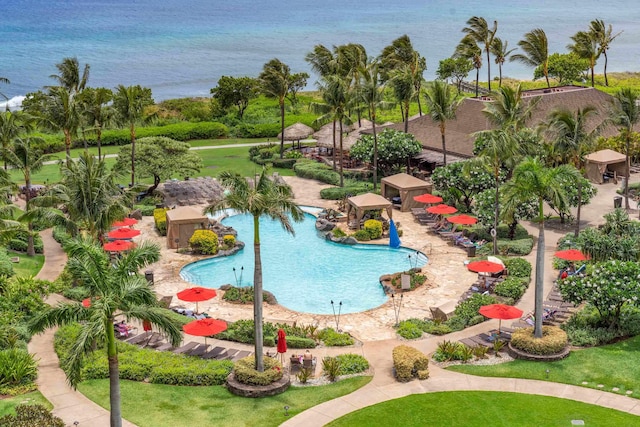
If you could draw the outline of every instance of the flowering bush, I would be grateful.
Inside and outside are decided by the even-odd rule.
[[[235,244],[236,239],[235,236],[231,235],[224,235],[223,238],[223,243],[228,247],[233,247]]]
[[[166,214],[167,208],[158,208],[153,210],[153,214],[155,226],[161,236],[166,236],[167,229],[166,222]]]
[[[218,251],[218,237],[213,231],[209,230],[195,230],[192,236],[189,241],[190,246],[194,252],[203,254],[207,255],[216,254]]]
[[[377,239],[381,237],[383,231],[382,224],[379,220],[371,219],[364,222],[364,229],[368,232],[370,239]]]
[[[254,385],[268,385],[281,379],[283,375],[282,366],[278,360],[268,357],[263,358],[264,370],[262,373],[255,370],[255,356],[250,356],[237,361],[234,367],[234,371],[235,377],[240,383]]]

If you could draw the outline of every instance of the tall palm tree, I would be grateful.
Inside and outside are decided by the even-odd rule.
[[[408,134],[408,125],[411,101],[415,98],[417,94],[413,83],[411,66],[404,64],[393,70],[390,74],[390,79],[388,82],[393,90],[394,96],[400,106],[404,124],[404,132]]]
[[[29,218],[29,214],[31,210],[31,200],[33,196],[31,189],[32,185],[31,177],[33,173],[37,173],[52,156],[43,153],[34,147],[34,143],[41,142],[40,138],[31,137],[15,138],[13,145],[13,149],[6,152],[5,161],[13,168],[20,171],[24,179],[26,207],[25,208],[26,218]],[[28,234],[27,247],[27,256],[35,256],[33,224],[31,220],[27,220],[27,230]],[[17,220],[21,223],[21,217]]]
[[[539,232],[536,251],[535,306],[535,318],[534,337],[542,338],[543,301],[544,287],[544,255],[545,245],[544,200],[550,200],[554,206],[568,206],[567,192],[560,182],[575,182],[579,177],[579,172],[571,165],[563,165],[553,168],[547,168],[539,159],[528,157],[516,166],[511,180],[504,184],[505,200],[504,204],[505,210],[514,211],[516,207],[535,199],[538,206],[538,216]]]
[[[85,88],[89,78],[90,65],[86,63],[81,73],[81,68],[78,59],[75,57],[66,57],[59,63],[55,65],[58,70],[58,74],[49,75],[53,79],[58,83],[58,86],[63,87],[73,94],[77,94]]]
[[[476,44],[478,46],[484,45],[484,50],[486,53],[488,80],[488,90],[491,91],[490,55],[492,45],[497,29],[498,22],[494,21],[493,25],[490,29],[487,22],[483,17],[473,16],[467,22],[467,27],[464,27],[462,31],[473,40]]]
[[[136,136],[135,127],[137,122],[141,121],[144,117],[146,107],[153,104],[151,89],[142,87],[139,85],[125,87],[124,85],[119,85],[116,89],[113,100],[113,106],[117,114],[116,120],[122,125],[128,126],[130,131],[130,139],[132,148],[131,155],[131,186],[135,185],[135,144]]]
[[[323,45],[315,45],[313,51],[305,55],[305,59],[311,66],[313,71],[318,74],[321,78],[325,78],[333,74],[339,74],[340,72],[338,62],[337,53],[335,53]]]
[[[478,97],[479,87],[479,70],[482,66],[482,51],[471,36],[467,35],[460,42],[456,47],[454,57],[467,59],[471,61],[476,71],[476,83],[475,96]]]
[[[291,82],[291,74],[289,66],[280,61],[279,59],[275,58],[263,65],[263,70],[259,76],[259,80],[263,93],[268,97],[277,99],[280,110],[281,133],[280,152],[280,158],[283,158],[284,148],[285,110],[285,100],[290,88]]]
[[[71,156],[70,151],[72,142],[72,138],[76,135],[80,122],[80,116],[79,109],[75,93],[62,86],[56,86],[50,88],[47,96],[45,100],[45,107],[40,118],[44,127],[56,131],[62,131],[64,135],[66,159],[68,164],[71,160]]]
[[[84,307],[80,302],[61,303],[44,311],[36,316],[28,327],[32,333],[39,333],[50,327],[59,326],[80,322],[81,330],[72,346],[67,360],[61,361],[66,365],[67,379],[71,386],[75,388],[81,379],[80,372],[83,361],[87,355],[93,352],[97,345],[105,348],[108,361],[110,384],[110,427],[120,427],[122,423],[118,355],[114,327],[116,316],[143,321],[148,321],[166,336],[173,345],[179,345],[182,335],[179,327],[158,304],[155,293],[151,289],[146,279],[138,273],[140,269],[158,260],[160,253],[158,246],[144,242],[112,262],[108,253],[92,239],[70,240],[65,248],[70,257],[67,266],[73,278],[81,282],[88,291],[91,299],[90,307]]]
[[[354,101],[352,107],[356,110],[358,125],[361,126],[361,105],[358,104],[362,101],[360,93],[362,89],[362,85],[360,73],[360,69],[366,66],[368,57],[365,48],[359,44],[350,43],[350,44],[338,46],[336,49],[338,57],[339,66],[343,71],[344,75],[348,80],[351,97]]]
[[[33,129],[35,122],[33,118],[27,114],[21,111],[12,112],[8,110],[7,111],[0,113],[0,141],[2,144],[2,156],[4,160],[4,169],[7,170],[7,164],[6,157],[10,148],[12,141],[20,135]]]
[[[541,66],[543,74],[545,77],[548,87],[550,87],[548,72],[549,53],[548,48],[548,42],[546,34],[543,29],[537,28],[525,34],[524,39],[518,42],[518,46],[523,50],[524,54],[515,54],[511,56],[510,61],[517,61],[534,68]]]
[[[590,22],[590,32],[597,43],[599,52],[604,55],[605,60],[604,65],[604,71],[605,85],[608,86],[607,68],[608,62],[607,52],[611,43],[623,32],[621,31],[613,35],[612,25],[606,26],[603,20],[597,19]]]
[[[111,121],[113,117],[113,108],[109,104],[113,99],[113,93],[109,88],[100,87],[98,88],[87,88],[80,94],[81,114],[90,125],[96,136],[98,151],[98,157],[101,157],[101,139],[103,126]]]
[[[249,214],[253,217],[254,231],[254,255],[255,259],[253,283],[254,287],[255,363],[255,369],[260,372],[264,372],[263,353],[263,330],[262,307],[263,299],[262,268],[260,238],[260,217],[265,216],[278,221],[288,233],[295,234],[290,217],[295,221],[301,221],[304,214],[293,201],[293,194],[291,189],[288,185],[272,180],[267,175],[265,168],[260,175],[253,183],[238,174],[226,171],[222,172],[220,176],[221,183],[230,190],[222,199],[206,207],[205,212],[210,213],[218,212],[224,209],[231,208],[240,213]]]
[[[629,88],[623,88],[615,94],[610,113],[610,121],[619,128],[625,139],[626,162],[625,185],[624,193],[625,195],[625,209],[629,210],[629,189],[630,167],[630,144],[634,127],[640,118],[640,108],[638,104],[640,97],[636,91]]]
[[[516,131],[523,128],[537,106],[540,98],[531,99],[526,102],[523,99],[521,86],[517,85],[515,88],[508,86],[500,87],[496,93],[492,102],[486,104],[483,112],[492,124],[504,129],[510,128]]]
[[[491,53],[494,55],[495,61],[499,68],[499,87],[501,87],[502,81],[502,67],[513,51],[517,50],[515,48],[511,49],[508,48],[508,41],[503,41],[501,38],[495,37],[492,42],[490,49]]]
[[[573,43],[567,45],[567,49],[571,52],[575,53],[578,57],[588,60],[591,74],[591,79],[592,87],[595,87],[594,72],[596,62],[600,54],[600,50],[598,48],[598,41],[595,37],[594,33],[584,31],[580,31],[571,37]]]
[[[438,123],[441,135],[442,148],[443,152],[443,160],[445,167],[447,164],[446,135],[446,125],[447,121],[455,119],[456,115],[456,111],[460,103],[448,84],[444,81],[440,80],[435,80],[428,88],[425,94],[427,107],[431,118],[434,122]]]

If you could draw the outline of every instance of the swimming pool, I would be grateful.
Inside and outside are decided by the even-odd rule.
[[[293,236],[284,231],[279,222],[262,217],[260,223],[261,251],[263,270],[263,288],[273,293],[280,304],[295,311],[319,314],[332,314],[332,299],[337,312],[339,303],[342,302],[342,313],[354,313],[377,307],[387,300],[379,281],[381,275],[403,271],[426,264],[427,259],[424,254],[405,248],[394,249],[384,245],[360,245],[349,246],[326,241],[315,228],[315,216],[305,213],[304,222],[292,223],[297,235]],[[249,215],[234,215],[223,219],[223,224],[237,230],[239,239],[245,243],[245,248],[234,255],[203,260],[186,265],[179,273],[184,280],[201,286],[217,288],[225,284],[237,286],[251,286],[253,282],[254,255],[253,250],[253,218]]]

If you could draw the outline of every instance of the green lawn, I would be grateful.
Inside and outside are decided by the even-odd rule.
[[[29,393],[17,396],[4,399],[0,399],[0,417],[11,413],[15,415],[14,409],[18,404],[25,403],[36,404],[40,404],[44,406],[50,410],[54,407],[52,405],[39,391],[35,391]]]
[[[638,361],[640,357],[640,336],[617,343],[605,346],[574,351],[565,359],[555,362],[534,362],[518,360],[502,364],[487,366],[459,365],[447,368],[462,373],[482,376],[520,378],[544,380],[598,389],[623,394],[629,391],[634,392],[629,395],[636,398],[640,397],[640,365]]]
[[[418,394],[377,404],[346,415],[327,425],[332,427],[343,426],[398,426],[409,427],[413,426],[444,427],[458,426],[471,427],[501,426],[508,427],[532,426],[561,427],[571,426],[571,420],[583,420],[585,426],[640,426],[640,418],[630,414],[579,402],[552,397],[502,392],[476,391],[464,391],[462,392],[446,392]]]
[[[331,385],[315,387],[292,387],[284,393],[276,396],[256,399],[235,396],[222,386],[199,387],[170,386],[127,381],[121,381],[122,404],[123,417],[141,427],[155,427],[162,426],[181,427],[225,425],[226,426],[278,426],[288,418],[284,414],[284,406],[289,406],[288,412],[290,417],[318,404],[350,393],[367,384],[372,377],[353,377]],[[109,407],[109,380],[84,381],[77,388],[90,399],[105,408]]]
[[[10,257],[18,256],[20,258],[20,262],[12,264],[16,276],[25,277],[33,276],[37,275],[41,268],[44,262],[44,255],[38,254],[32,257],[26,255],[26,254],[9,251],[8,253]]]

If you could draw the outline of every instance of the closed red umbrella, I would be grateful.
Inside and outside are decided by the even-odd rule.
[[[177,293],[177,296],[180,300],[190,302],[196,302],[196,312],[198,312],[198,302],[208,300],[213,298],[217,295],[215,290],[213,289],[201,287],[193,287],[184,290]]]
[[[284,330],[283,329],[279,329],[277,333],[277,352],[281,354],[282,363],[284,363],[284,353],[286,353],[287,349],[286,334]]]
[[[112,223],[112,227],[126,227],[134,225],[138,222],[135,218],[131,218],[127,217],[120,221],[115,221],[117,222]]]
[[[584,261],[589,258],[579,250],[575,249],[569,249],[555,252],[554,256],[564,260],[571,261]]]
[[[205,345],[206,343],[206,337],[217,334],[226,330],[227,328],[227,323],[224,321],[211,318],[206,318],[202,319],[195,320],[183,326],[183,330],[186,334],[197,336],[205,336]]]
[[[498,334],[500,334],[501,320],[513,319],[522,317],[523,311],[516,307],[502,304],[490,304],[492,305],[481,306],[479,310],[480,314],[488,318],[499,319],[500,321],[499,323]]]
[[[458,210],[454,207],[444,204],[441,204],[427,208],[426,209],[427,212],[434,214],[442,214],[440,215],[451,214],[456,213]]]
[[[130,239],[141,234],[140,230],[137,230],[129,228],[118,228],[111,231],[106,235],[112,239]]]
[[[484,260],[482,261],[478,261],[472,262],[467,265],[468,270],[479,273],[496,273],[500,272],[504,270],[504,266],[500,264]]]
[[[429,204],[440,203],[443,201],[443,198],[429,193],[426,193],[418,196],[414,196],[414,201],[421,203]]]
[[[477,223],[477,218],[469,216],[470,215],[460,214],[462,215],[457,215],[449,217],[447,217],[447,221],[454,224],[468,225],[472,225]]]
[[[136,245],[132,241],[120,240],[114,240],[103,245],[103,250],[111,252],[124,251],[132,249]]]

